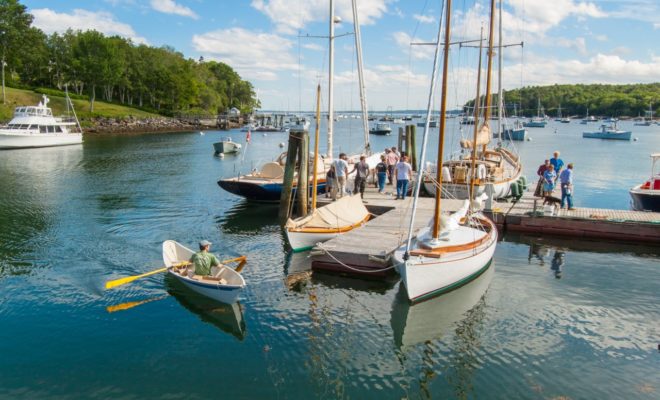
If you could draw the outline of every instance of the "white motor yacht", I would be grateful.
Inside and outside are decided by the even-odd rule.
[[[16,107],[13,119],[5,126],[0,127],[0,149],[11,149],[44,147],[82,144],[82,132],[77,118],[54,117],[51,108],[47,107],[49,100],[47,96],[43,94],[43,100],[36,106],[24,106]]]

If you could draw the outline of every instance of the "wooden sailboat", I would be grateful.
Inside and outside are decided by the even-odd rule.
[[[487,218],[481,214],[471,210],[470,197],[466,200],[461,209],[450,216],[442,216],[441,192],[443,183],[441,173],[437,171],[437,179],[435,212],[429,227],[422,229],[413,240],[413,227],[421,185],[421,180],[416,183],[407,242],[394,253],[396,267],[403,280],[409,301],[418,302],[451,290],[475,279],[489,267],[495,250],[498,234],[495,225]],[[447,0],[444,45],[443,73],[440,118],[440,137],[438,147],[438,165],[442,165],[446,119],[447,73],[450,41],[451,0]],[[441,40],[439,30],[427,112],[430,115],[435,83],[436,68]],[[483,134],[491,138],[487,110],[481,127],[475,130],[473,144],[478,145]],[[491,0],[491,6],[488,74],[490,75],[493,44],[494,0]],[[424,162],[428,140],[428,128],[424,133],[420,163]],[[471,169],[475,171],[476,159],[476,146],[472,146]],[[471,185],[471,194],[475,194],[474,181]],[[486,104],[489,103],[490,91],[488,87]]]
[[[362,201],[360,195],[344,196],[333,202],[320,208],[316,207],[317,192],[315,188],[317,178],[314,174],[312,188],[312,202],[310,214],[296,219],[289,219],[285,226],[287,237],[290,245],[294,251],[304,251],[310,249],[320,242],[328,240],[335,236],[349,231],[364,224],[369,219],[370,215]],[[316,170],[318,157],[320,121],[320,83],[317,88],[317,101],[314,160],[314,170]]]
[[[526,140],[527,132],[518,120],[513,127],[503,124],[503,92],[501,88],[502,54],[505,45],[502,44],[501,19],[500,15],[499,56],[499,77],[498,130],[491,136],[499,139],[496,147],[489,147],[491,138],[490,129],[479,128],[480,109],[485,110],[485,119],[489,120],[490,106],[490,94],[492,61],[489,57],[489,72],[487,78],[487,89],[486,104],[480,108],[480,96],[476,98],[473,113],[469,118],[476,134],[473,140],[464,139],[460,141],[461,149],[467,153],[457,158],[448,160],[440,164],[429,164],[425,171],[424,184],[426,192],[432,195],[436,194],[436,181],[430,177],[437,175],[443,180],[443,189],[440,193],[444,198],[468,199],[473,189],[475,198],[485,193],[487,185],[492,185],[492,191],[489,195],[495,198],[504,198],[521,193],[520,188],[526,185],[525,179],[522,175],[523,168],[520,158],[516,151],[503,147],[503,135],[505,140]],[[476,149],[476,163],[473,173],[470,172],[472,164],[473,153]],[[442,165],[441,173],[438,174],[437,165]]]

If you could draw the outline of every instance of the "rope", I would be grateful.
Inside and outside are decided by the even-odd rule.
[[[361,269],[352,267],[344,263],[331,254],[329,250],[324,247],[323,243],[317,243],[315,248],[321,251],[335,261],[335,262],[348,269],[351,270],[362,273],[375,273],[384,272],[393,269],[394,267],[393,265],[385,268],[379,269]]]

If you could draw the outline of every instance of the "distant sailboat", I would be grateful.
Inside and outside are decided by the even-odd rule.
[[[547,120],[544,115],[543,117],[542,114],[542,109],[540,101],[540,99],[537,99],[537,116],[532,118],[528,121],[522,124],[526,127],[544,128],[547,124]]]

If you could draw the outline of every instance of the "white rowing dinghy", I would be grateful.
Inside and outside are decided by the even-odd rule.
[[[176,241],[170,240],[163,241],[163,259],[165,264],[168,269],[168,273],[192,290],[198,293],[223,303],[231,304],[235,302],[240,294],[244,289],[246,285],[245,281],[239,272],[223,264],[212,269],[213,274],[209,276],[194,275],[192,270],[187,265],[181,266],[189,261],[194,252]]]

